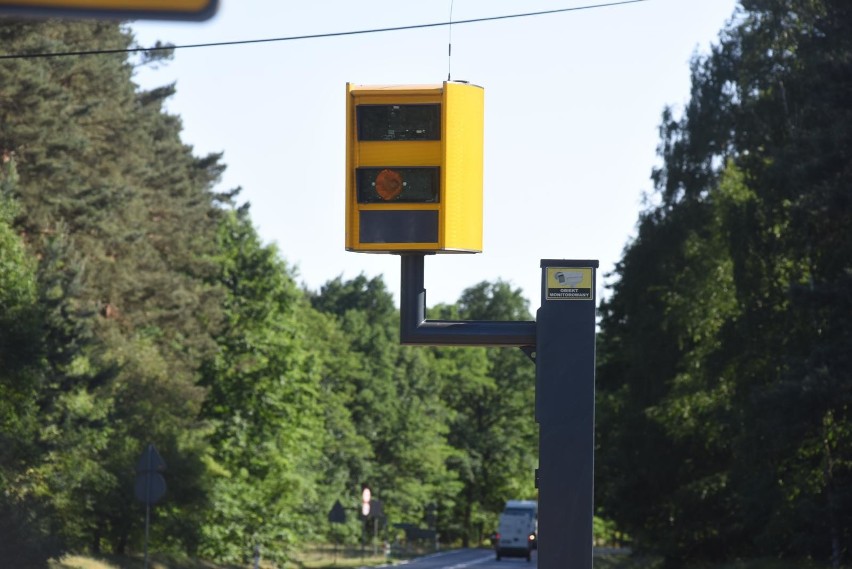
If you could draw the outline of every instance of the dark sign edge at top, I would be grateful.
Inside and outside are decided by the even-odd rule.
[[[189,11],[171,10],[110,9],[90,8],[77,8],[54,6],[28,6],[23,4],[15,5],[0,5],[0,18],[20,17],[31,18],[107,19],[120,21],[127,20],[163,20],[186,21],[203,21],[212,18],[218,10],[219,0],[208,0],[205,7],[200,10]]]

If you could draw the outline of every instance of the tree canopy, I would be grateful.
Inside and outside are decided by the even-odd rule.
[[[852,10],[845,1],[745,0],[710,53],[693,60],[692,95],[679,119],[671,109],[663,114],[659,152],[663,164],[653,172],[655,192],[615,272],[618,279],[602,308],[599,383],[600,506],[644,546],[663,552],[674,566],[687,560],[765,555],[823,559],[839,567],[852,538],[852,471],[850,407],[852,368],[849,361],[852,242],[849,190],[852,179]]]

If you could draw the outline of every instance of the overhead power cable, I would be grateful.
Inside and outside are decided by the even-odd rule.
[[[241,45],[315,39],[370,34],[476,23],[536,16],[550,15],[560,13],[610,7],[649,1],[647,0],[622,0],[614,2],[533,12],[452,21],[369,29],[271,38],[178,45],[158,45],[154,47],[136,47],[120,49],[92,50],[82,50],[78,51],[0,55],[0,59],[21,59],[127,53],[150,52],[166,50]]]

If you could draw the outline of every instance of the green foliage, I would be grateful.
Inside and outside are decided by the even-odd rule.
[[[371,459],[362,471],[353,471],[349,491],[356,501],[362,484],[367,484],[376,498],[382,501],[385,513],[391,522],[419,523],[424,518],[427,504],[448,503],[458,487],[446,464],[452,450],[446,440],[446,408],[440,398],[441,377],[436,373],[428,351],[398,346],[398,315],[382,280],[360,276],[345,283],[339,278],[329,282],[312,299],[313,306],[335,316],[336,324],[344,334],[348,353],[344,365],[335,364],[335,388],[348,393],[346,405],[359,436],[370,444],[367,456]],[[349,503],[358,504],[350,498]]]
[[[292,275],[278,257],[274,247],[262,246],[245,213],[232,212],[224,216],[219,232],[220,270],[217,280],[228,292],[224,303],[225,325],[218,339],[219,349],[216,357],[205,367],[204,382],[208,389],[202,417],[213,424],[211,455],[217,466],[200,551],[217,558],[235,562],[246,561],[256,545],[262,548],[268,558],[282,563],[298,542],[311,535],[310,506],[318,504],[318,467],[326,438],[320,388],[320,375],[304,322],[311,318],[310,310],[293,281]]]
[[[852,53],[852,14],[847,2],[747,0],[709,55],[694,60],[692,97],[681,120],[664,113],[660,149],[663,165],[654,174],[657,202],[641,216],[637,238],[625,250],[611,298],[602,305],[599,375],[599,501],[603,512],[636,538],[639,545],[664,553],[673,566],[691,560],[770,555],[823,560],[839,567],[852,539],[849,405],[850,285],[852,250],[849,199],[852,104],[849,99]]]
[[[37,452],[38,424],[36,398],[41,378],[37,363],[39,337],[36,280],[36,263],[11,225],[18,208],[12,198],[17,178],[14,160],[8,159],[0,172],[0,535],[0,556],[7,564],[23,567],[45,567],[48,559],[60,551],[61,541],[54,535],[49,503],[33,495],[25,489],[28,465]]]
[[[534,367],[519,350],[472,348],[442,348],[435,351],[436,362],[446,379],[442,397],[453,413],[448,438],[456,452],[449,463],[464,487],[449,518],[452,522],[450,535],[461,537],[464,544],[477,543],[496,528],[496,517],[507,499],[535,499],[534,472],[537,465],[538,436],[534,415],[534,396],[535,380]],[[528,307],[520,290],[514,290],[505,282],[481,283],[464,290],[457,307],[440,307],[436,308],[436,317],[468,320],[530,320]]]
[[[14,59],[0,69],[0,100],[16,102],[0,105],[0,148],[5,162],[17,165],[16,178],[4,176],[4,196],[19,203],[12,224],[38,262],[36,278],[37,309],[28,321],[34,331],[27,350],[3,351],[3,359],[16,352],[25,361],[14,375],[19,384],[28,375],[34,379],[21,410],[31,409],[39,434],[29,439],[28,453],[18,452],[16,458],[25,460],[27,476],[16,481],[16,492],[48,501],[58,532],[72,548],[121,552],[141,544],[141,511],[133,498],[133,464],[146,443],[156,442],[170,464],[199,464],[205,450],[203,431],[196,423],[203,392],[195,386],[197,369],[213,345],[212,336],[219,320],[218,292],[205,283],[215,245],[214,197],[209,190],[220,170],[215,159],[195,159],[179,139],[180,123],[162,112],[162,99],[136,92],[129,63],[123,55],[99,57]],[[124,48],[133,40],[113,22],[8,21],[0,25],[3,49],[15,52]],[[200,468],[185,468],[173,482],[177,519],[186,519],[183,499],[197,502]],[[171,535],[184,544],[193,541],[193,535],[174,531]]]
[[[0,390],[0,415],[3,419],[2,430],[15,429],[24,426],[17,423],[32,394],[34,377],[26,369],[34,358],[37,333],[35,327],[36,275],[34,258],[28,254],[22,241],[15,233],[11,223],[17,208],[9,196],[16,180],[15,165],[13,161],[6,164],[0,174]],[[12,445],[18,437],[10,434],[2,437]]]

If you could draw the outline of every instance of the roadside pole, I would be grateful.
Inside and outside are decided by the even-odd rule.
[[[535,322],[447,321],[426,320],[423,254],[402,254],[401,259],[401,343],[408,345],[465,345],[469,346],[520,347],[536,364],[536,400],[535,417],[539,425],[539,468],[536,474],[536,486],[539,492],[538,568],[543,569],[592,569],[593,516],[596,273],[598,260],[542,260],[541,303]]]
[[[138,459],[136,469],[137,474],[134,486],[134,492],[137,499],[145,504],[144,568],[148,569],[149,557],[148,553],[150,520],[150,507],[163,497],[166,491],[166,482],[161,473],[166,469],[165,463],[153,444],[149,444]]]
[[[537,313],[536,372],[536,419],[540,426],[537,483],[539,491],[539,534],[538,567],[542,569],[591,569],[593,548],[595,323],[595,293],[597,261],[542,260],[542,289],[541,306]]]

